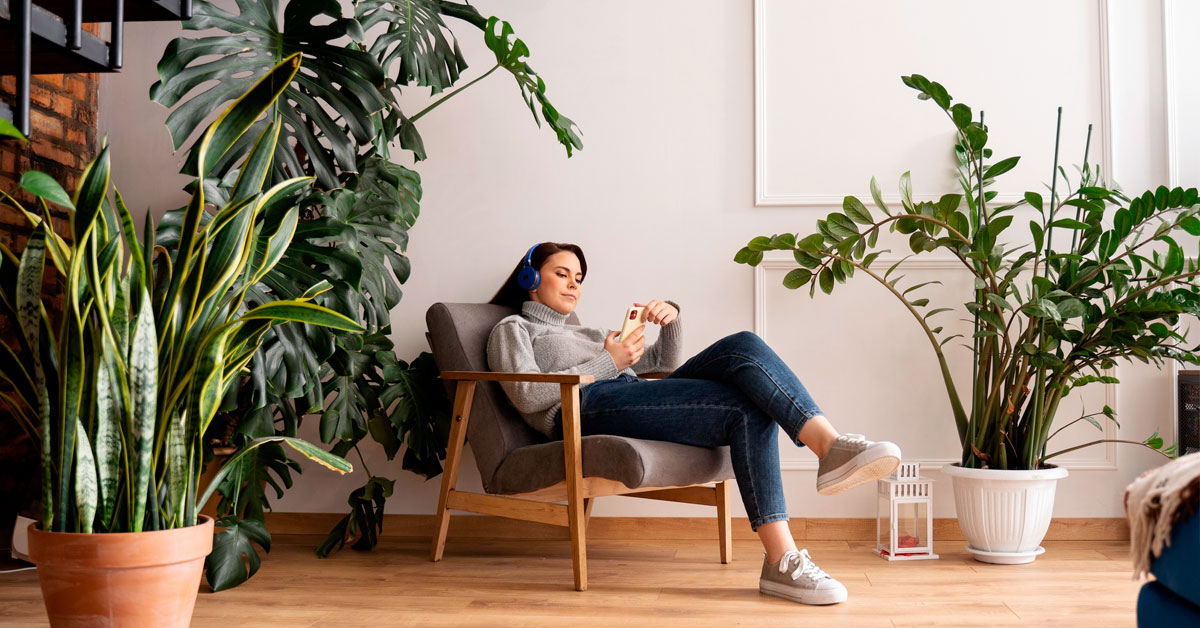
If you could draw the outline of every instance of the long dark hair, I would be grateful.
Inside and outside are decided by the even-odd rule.
[[[529,291],[522,289],[518,284],[517,279],[524,262],[524,252],[520,261],[495,295],[488,303],[493,304],[504,305],[513,309],[520,310],[524,302],[529,300]],[[566,251],[574,253],[579,260],[582,277],[586,279],[587,271],[587,263],[583,251],[578,245],[568,243],[546,242],[539,245],[534,249],[531,259],[531,264],[534,269],[540,270],[547,258],[556,253]]]

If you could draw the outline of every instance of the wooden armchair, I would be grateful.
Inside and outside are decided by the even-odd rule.
[[[485,304],[436,304],[427,310],[428,338],[444,381],[453,382],[454,412],[431,550],[431,561],[442,559],[452,509],[569,527],[571,537],[575,588],[582,591],[587,589],[586,528],[595,497],[621,495],[715,506],[721,563],[728,563],[732,557],[729,479],[734,478],[727,446],[713,449],[608,435],[580,436],[580,386],[594,380],[590,375],[487,372],[486,340],[496,322],[515,312],[507,307]],[[525,423],[498,385],[501,380],[558,383],[562,394],[563,441],[550,441]],[[469,436],[486,493],[472,493],[455,489],[464,443]],[[573,313],[567,324],[579,324]]]

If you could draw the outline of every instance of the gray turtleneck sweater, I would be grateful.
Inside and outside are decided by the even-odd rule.
[[[680,363],[682,337],[679,317],[661,328],[658,340],[646,348],[640,360],[630,368],[618,371],[612,357],[604,348],[604,342],[611,330],[566,324],[567,315],[535,301],[525,301],[521,312],[502,319],[491,331],[487,346],[488,366],[493,371],[519,373],[590,374],[597,380],[612,379],[624,372],[631,375],[674,370]],[[528,424],[549,437],[554,438],[555,417],[561,406],[560,386],[554,383],[500,382],[503,390]],[[665,301],[679,310],[679,306],[671,301]]]

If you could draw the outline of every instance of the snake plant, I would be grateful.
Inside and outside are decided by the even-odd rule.
[[[173,252],[157,245],[150,216],[140,239],[121,194],[110,187],[110,158],[107,146],[87,165],[71,198],[48,175],[25,172],[20,187],[37,197],[37,205],[27,208],[8,193],[3,196],[29,219],[33,231],[20,257],[5,248],[0,259],[0,310],[19,324],[18,348],[0,344],[0,375],[9,385],[0,400],[41,445],[43,497],[42,529],[72,532],[135,532],[195,525],[201,507],[236,460],[232,460],[202,494],[197,483],[203,466],[201,438],[230,385],[239,380],[258,350],[268,329],[297,322],[349,332],[363,331],[355,321],[311,301],[330,285],[318,282],[295,299],[253,297],[248,291],[281,259],[299,220],[298,195],[310,185],[309,177],[292,178],[264,188],[282,124],[273,105],[300,68],[300,55],[292,55],[274,67],[231,103],[207,129],[197,144],[197,173],[203,179],[260,119],[267,118],[243,162],[228,199],[209,214],[205,185],[194,185]],[[300,439],[273,435],[250,442],[237,455],[244,456],[266,443],[280,443],[342,474],[352,469],[345,460]],[[55,317],[54,295],[42,292],[47,260],[65,289],[62,312]],[[69,238],[51,230],[49,202],[66,209],[70,218]]]
[[[1074,186],[1058,162],[1058,137],[1048,197],[1030,190],[1018,203],[992,204],[996,193],[985,188],[1018,164],[1019,156],[992,162],[988,127],[964,103],[955,103],[942,85],[916,74],[902,77],[903,83],[937,106],[955,128],[961,193],[945,194],[935,201],[914,200],[908,172],[900,178],[901,207],[888,207],[874,178],[870,187],[875,212],[855,196],[846,196],[842,208],[817,221],[817,232],[807,235],[790,233],[756,237],[734,255],[734,262],[757,265],[767,250],[791,251],[798,265],[783,278],[784,287],[829,293],[858,273],[869,277],[901,302],[929,342],[940,367],[962,453],[962,467],[1035,470],[1062,453],[1107,441],[1103,439],[1048,453],[1046,441],[1064,427],[1084,420],[1101,429],[1101,420],[1117,421],[1110,406],[1073,418],[1051,432],[1062,399],[1076,389],[1092,383],[1118,383],[1108,372],[1123,358],[1161,365],[1168,359],[1200,364],[1200,347],[1189,348],[1177,328],[1181,315],[1200,315],[1200,267],[1174,238],[1200,235],[1200,193],[1195,189],[1159,187],[1129,198],[1087,159],[1088,146]],[[959,261],[975,282],[962,307],[940,307],[921,295],[920,289],[939,282],[904,283],[903,262],[910,257],[935,252]],[[964,400],[947,363],[944,345],[959,337],[940,322],[955,311],[974,324],[966,345],[974,359],[969,398]],[[884,229],[907,236],[911,254],[883,271],[873,264],[887,249],[878,249],[879,235]],[[1143,441],[1119,441],[1143,445],[1170,457],[1175,451],[1156,432]],[[1009,227],[1027,220],[1028,231],[1019,235]]]

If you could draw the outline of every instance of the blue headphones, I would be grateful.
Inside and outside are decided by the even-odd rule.
[[[533,268],[532,263],[532,256],[534,252],[542,243],[540,243],[530,248],[524,259],[520,270],[517,279],[518,286],[523,290],[527,291],[536,289],[540,282],[540,275],[537,269]]]

